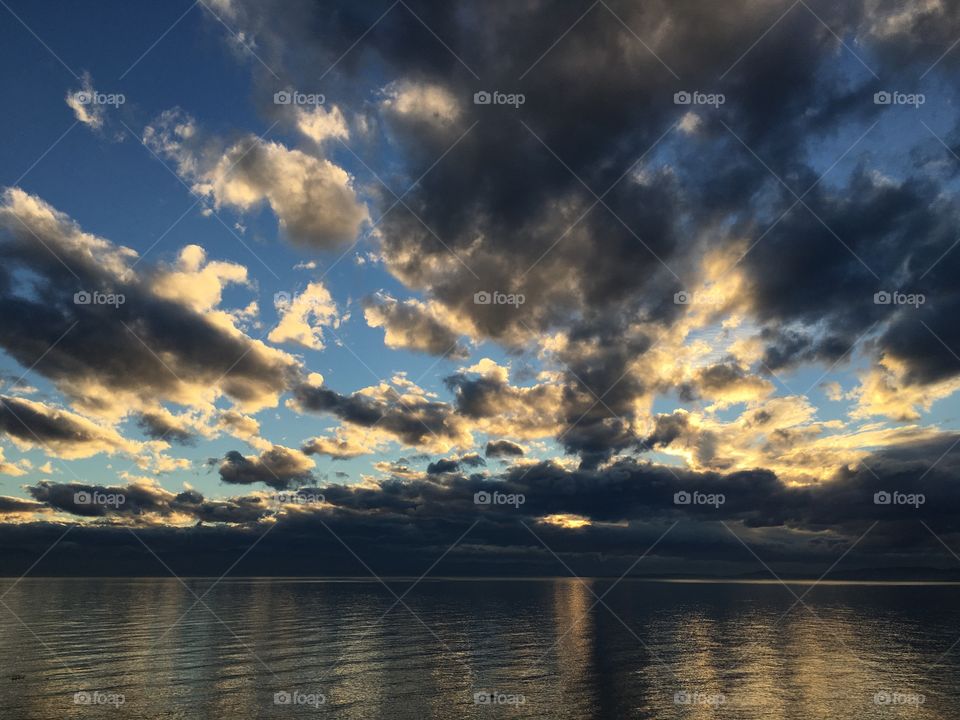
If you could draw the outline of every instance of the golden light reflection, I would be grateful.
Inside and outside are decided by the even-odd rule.
[[[591,525],[590,519],[579,515],[562,513],[558,513],[545,516],[540,518],[540,522],[546,523],[565,528],[579,528]]]

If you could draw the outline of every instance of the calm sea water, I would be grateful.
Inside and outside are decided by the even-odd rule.
[[[21,720],[79,718],[279,718],[302,717],[375,718],[692,718],[783,719],[960,718],[960,635],[960,586],[819,584],[787,614],[795,599],[781,584],[622,581],[595,607],[612,580],[424,580],[394,607],[395,599],[378,581],[254,579],[221,581],[194,608],[195,597],[175,579],[29,579],[0,582],[0,668],[0,717]],[[197,579],[184,582],[201,597],[214,581]],[[394,580],[389,585],[400,596],[412,581]],[[810,585],[790,585],[800,596]]]

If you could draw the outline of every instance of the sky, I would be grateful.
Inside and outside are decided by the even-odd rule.
[[[65,574],[419,574],[430,568],[455,575],[796,574],[921,567],[929,573],[960,571],[958,390],[960,377],[957,93],[960,29],[957,7],[942,0],[707,4],[694,2],[383,2],[208,0],[162,3],[37,3],[0,2],[0,88],[7,99],[0,129],[0,572]]]

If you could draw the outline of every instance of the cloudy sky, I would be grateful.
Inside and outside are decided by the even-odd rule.
[[[35,572],[221,574],[232,566],[243,573],[420,574],[442,557],[435,572],[513,574],[734,573],[820,574],[829,569],[924,567],[960,570],[959,488],[960,258],[958,222],[960,11],[946,0],[668,2],[373,2],[213,0],[156,4],[106,1],[87,8],[7,0],[0,9],[0,88],[8,101],[0,118],[0,572],[21,574],[53,545]]]

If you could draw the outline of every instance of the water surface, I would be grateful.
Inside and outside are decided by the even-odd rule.
[[[379,581],[278,579],[189,580],[164,579],[0,579],[0,584],[0,689],[0,717],[27,720],[104,717],[185,719],[325,717],[348,718],[693,718],[869,720],[875,718],[960,719],[960,675],[958,671],[960,587],[947,585],[817,584],[790,584],[801,603],[779,583],[694,583],[558,579],[528,580],[424,580],[403,596],[413,580],[389,580],[401,603]]]

